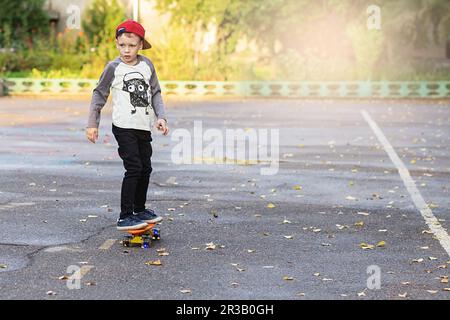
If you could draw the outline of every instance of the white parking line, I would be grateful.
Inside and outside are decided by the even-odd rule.
[[[394,149],[376,123],[372,119],[367,111],[361,110],[362,115],[372,129],[388,155],[396,167],[415,205],[423,217],[431,232],[433,233],[447,253],[450,257],[450,238],[448,234],[437,219],[433,214],[432,211],[426,203],[416,186],[414,181],[411,177],[409,172],[402,161],[398,156]]]

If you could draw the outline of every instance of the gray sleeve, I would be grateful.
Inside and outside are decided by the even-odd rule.
[[[159,82],[154,65],[153,64],[149,59],[145,59],[145,60],[148,64],[150,67],[152,73],[150,81],[151,90],[152,94],[152,106],[158,119],[165,119],[167,123],[164,105],[162,98],[161,89]]]
[[[102,109],[106,103],[110,92],[110,88],[113,81],[114,77],[115,68],[113,63],[108,63],[105,68],[102,74],[96,87],[93,91],[89,114],[87,128],[98,128],[100,121],[100,114]]]

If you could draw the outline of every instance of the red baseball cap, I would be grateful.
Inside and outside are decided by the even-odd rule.
[[[146,40],[145,39],[145,30],[141,24],[135,21],[130,19],[120,24],[116,29],[116,39],[122,34],[126,32],[133,33],[139,36],[143,41],[143,49],[149,49],[153,46]]]

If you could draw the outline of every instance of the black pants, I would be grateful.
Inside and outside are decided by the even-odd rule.
[[[152,139],[150,131],[120,128],[113,125],[112,131],[119,145],[118,152],[123,162],[124,167],[126,171],[123,179],[121,193],[121,209],[120,218],[123,218],[136,212],[144,211],[145,206],[150,175],[152,171],[151,162],[152,150],[151,143]]]

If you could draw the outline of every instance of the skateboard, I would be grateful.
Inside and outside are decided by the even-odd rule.
[[[160,240],[160,231],[154,223],[150,223],[145,227],[141,229],[131,230],[123,230],[127,233],[124,237],[121,244],[125,247],[139,246],[143,248],[149,248],[152,240]]]

